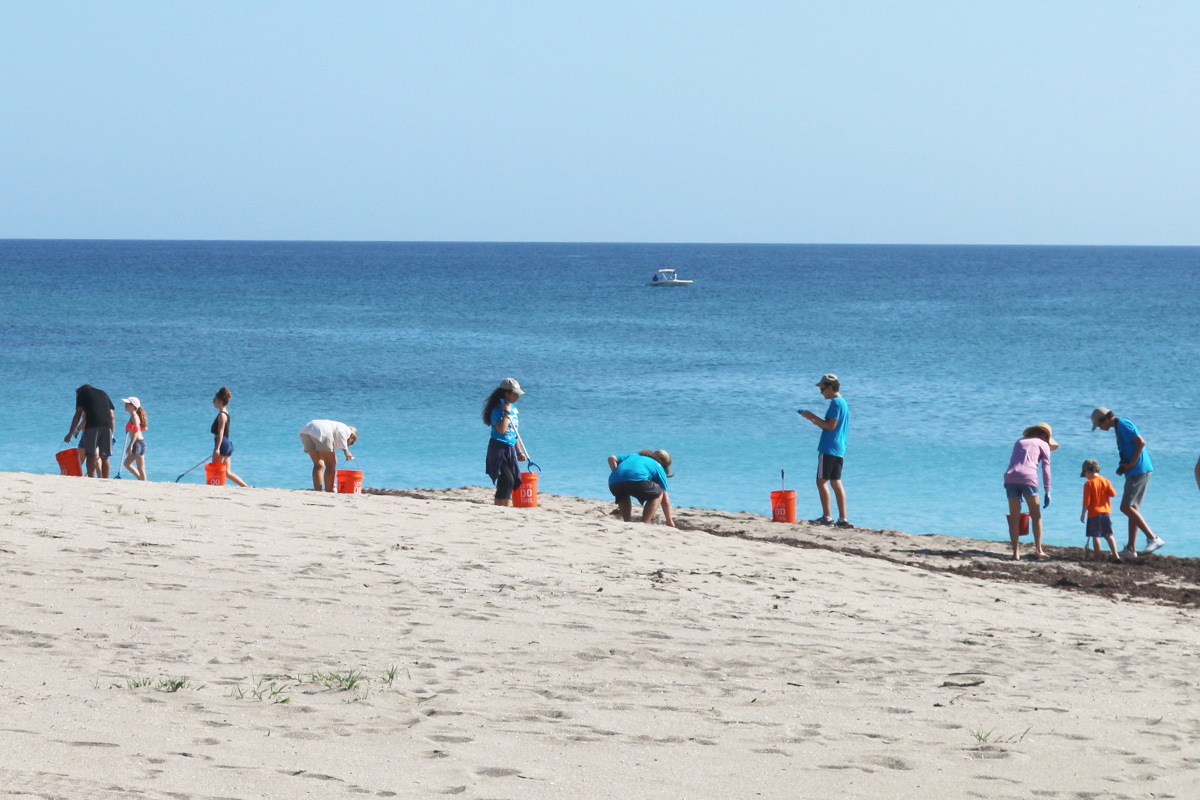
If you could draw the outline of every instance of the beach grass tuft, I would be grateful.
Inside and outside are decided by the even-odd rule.
[[[156,679],[148,676],[134,676],[126,677],[123,682],[115,682],[110,684],[109,689],[123,689],[134,690],[147,687],[151,687],[161,692],[172,693],[185,689],[199,689],[204,687],[193,685],[189,677],[185,676],[173,677],[163,675]]]
[[[1031,730],[1031,726],[1018,734],[1014,734],[1006,736],[1002,735],[997,735],[994,730],[989,730],[985,732],[981,729],[969,731],[971,735],[978,745],[999,744],[1012,744],[1021,742]]]

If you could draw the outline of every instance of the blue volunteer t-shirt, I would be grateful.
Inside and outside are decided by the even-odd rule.
[[[1122,418],[1118,418],[1115,428],[1118,448],[1122,463],[1129,461],[1135,450],[1134,440],[1140,436],[1138,428],[1129,420]],[[1136,476],[1152,471],[1153,467],[1147,446],[1143,448],[1141,454],[1130,470],[1126,472],[1126,476]]]
[[[509,445],[515,445],[517,441],[518,427],[518,411],[515,406],[509,405],[509,424],[506,432],[500,433],[497,428],[503,418],[503,406],[498,406],[491,411],[491,438]]]
[[[659,484],[666,490],[668,485],[666,473],[662,466],[656,459],[638,454],[617,455],[618,466],[610,474],[608,482],[609,486],[626,481],[644,481],[649,480]]]
[[[839,396],[832,399],[824,419],[837,419],[837,425],[831,430],[822,430],[818,447],[818,452],[827,455],[839,457],[845,457],[848,423],[848,405],[843,397]]]

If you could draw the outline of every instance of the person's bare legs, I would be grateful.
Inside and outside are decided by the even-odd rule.
[[[840,479],[830,481],[839,512],[839,520],[848,520],[846,509],[846,500],[845,493],[842,482]]]
[[[223,463],[227,465],[227,470],[226,474],[227,480],[231,481],[237,486],[245,488],[249,488],[247,484],[237,475],[232,470],[228,468],[231,464],[231,456],[218,456],[213,463]]]
[[[131,452],[123,463],[124,467],[139,480],[143,481],[146,480],[144,464],[144,457],[134,456]]]
[[[623,520],[627,522],[631,522],[632,510],[632,501],[628,495],[617,500],[618,510]]]
[[[1119,561],[1120,557],[1115,541],[1115,537],[1111,535],[1105,537],[1105,541],[1106,540],[1115,559]]]
[[[831,513],[829,481],[818,477],[816,480],[822,509],[822,517],[828,519],[832,519]]]
[[[1045,557],[1048,555],[1043,549],[1042,544],[1042,533],[1043,535],[1040,499],[1038,495],[1034,494],[1027,499],[1031,521],[1031,526],[1034,539],[1035,555],[1040,558]]]
[[[642,522],[647,524],[651,523],[662,501],[662,497],[660,495],[652,498],[643,505],[642,516]]]
[[[1009,509],[1008,522],[1013,555],[1014,560],[1020,560],[1019,544],[1019,530],[1021,510],[1021,502],[1020,498],[1008,498]]]
[[[336,453],[328,451],[314,451],[309,453],[310,457],[313,462],[312,477],[314,491],[334,492],[336,475]]]
[[[1145,533],[1148,543],[1152,541],[1156,538],[1136,506],[1127,505],[1123,504],[1120,509],[1128,518],[1128,550],[1136,552],[1136,543],[1137,533],[1139,529]]]

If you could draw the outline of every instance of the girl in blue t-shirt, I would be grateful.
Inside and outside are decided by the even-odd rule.
[[[521,483],[519,462],[526,460],[527,456],[521,449],[518,431],[518,411],[514,405],[524,393],[517,381],[507,377],[490,395],[484,405],[482,416],[483,422],[490,427],[490,433],[485,468],[496,487],[495,505],[512,506],[512,493]]]

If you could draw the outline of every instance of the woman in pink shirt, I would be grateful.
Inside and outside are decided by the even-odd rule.
[[[1050,506],[1051,470],[1051,452],[1058,448],[1058,443],[1053,439],[1051,426],[1043,422],[1026,429],[1014,446],[1009,466],[1004,475],[1004,481],[1009,507],[1008,522],[1014,560],[1020,560],[1019,543],[1019,529],[1022,497],[1026,501],[1032,525],[1036,557],[1041,558],[1048,556],[1042,547],[1042,533],[1041,506],[1038,495],[1038,476],[1039,466],[1044,477],[1045,507]]]

